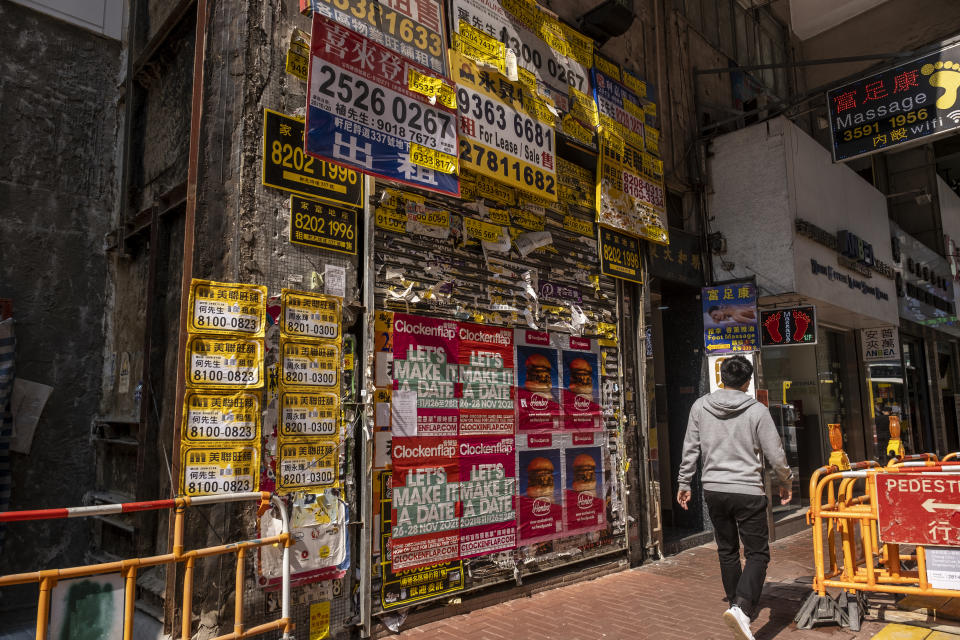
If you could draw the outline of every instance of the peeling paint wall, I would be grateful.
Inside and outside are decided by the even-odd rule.
[[[89,434],[101,387],[106,269],[104,235],[111,229],[117,188],[114,162],[118,130],[117,87],[121,44],[17,5],[4,3],[0,5],[0,42],[4,42],[0,86],[0,132],[4,149],[0,167],[0,297],[13,298],[18,343],[16,356],[18,376],[55,387],[37,427],[30,455],[12,454],[13,476],[12,510],[81,505],[84,493],[93,486],[94,460]],[[89,526],[83,523],[35,522],[8,526],[0,561],[0,573],[82,564],[89,545]],[[0,613],[22,606],[35,607],[34,589],[5,590],[0,599]]]

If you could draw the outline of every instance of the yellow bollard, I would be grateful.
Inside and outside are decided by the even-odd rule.
[[[843,438],[840,424],[828,424],[829,440],[832,450],[828,464],[835,466],[841,471],[845,471],[850,469],[850,465],[848,457],[843,448]]]
[[[889,418],[889,423],[890,439],[887,445],[886,451],[886,455],[902,458],[905,452],[902,442],[900,438],[901,434],[901,426],[899,416],[890,415]]]

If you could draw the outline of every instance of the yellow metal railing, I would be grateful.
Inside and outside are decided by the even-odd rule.
[[[236,554],[235,616],[233,632],[219,636],[215,640],[239,640],[271,631],[283,631],[283,639],[290,640],[293,627],[289,612],[290,590],[289,548],[292,544],[286,507],[280,499],[264,491],[232,494],[194,497],[181,497],[165,500],[30,511],[0,512],[0,523],[34,520],[85,517],[166,509],[175,509],[173,549],[171,553],[141,558],[128,559],[105,563],[0,576],[0,587],[22,584],[37,583],[39,587],[36,628],[36,640],[46,640],[52,590],[59,580],[114,573],[119,573],[124,579],[124,602],[123,639],[133,639],[133,619],[137,573],[142,568],[154,566],[184,564],[183,600],[181,638],[187,640],[191,637],[192,605],[195,567],[197,559],[230,554]],[[272,505],[280,512],[282,528],[280,535],[185,551],[183,541],[185,512],[188,507],[242,501],[258,501],[260,516]],[[248,550],[270,545],[282,545],[282,601],[280,619],[245,629],[243,613],[244,565]]]

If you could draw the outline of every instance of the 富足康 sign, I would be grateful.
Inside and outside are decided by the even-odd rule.
[[[900,349],[898,328],[894,326],[887,326],[865,329],[861,329],[861,338],[863,362],[875,362],[900,359]]]
[[[960,54],[960,43],[954,43],[929,54],[834,89],[827,92],[827,103],[830,119],[833,157],[835,161],[847,160],[952,131],[960,128],[960,101],[958,95],[956,78],[960,78]]]
[[[736,282],[709,287],[704,287],[701,291],[705,347],[708,355],[746,352],[759,350],[760,344],[757,311],[757,288],[752,282]]]
[[[815,306],[800,306],[802,307],[785,308],[762,311],[760,315],[761,337],[761,346],[809,345],[817,342]]]

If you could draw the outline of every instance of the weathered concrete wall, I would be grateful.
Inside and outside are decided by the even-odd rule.
[[[4,42],[0,80],[0,134],[4,149],[0,167],[0,296],[14,299],[17,335],[17,375],[55,387],[38,425],[30,455],[13,454],[13,510],[78,505],[94,483],[93,450],[89,439],[91,420],[97,411],[102,363],[104,286],[107,266],[102,243],[111,226],[116,193],[114,159],[117,131],[116,87],[121,45],[19,6],[4,2],[0,7],[0,42]],[[10,526],[0,558],[0,573],[66,566],[82,562],[88,547],[88,524],[56,522]],[[0,608],[4,610],[25,603],[6,590]]]

